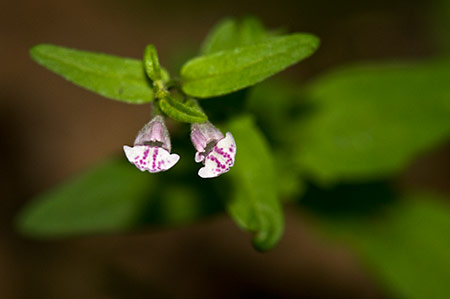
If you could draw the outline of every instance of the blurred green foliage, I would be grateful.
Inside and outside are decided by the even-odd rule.
[[[239,20],[228,18],[223,20],[213,27],[203,43],[200,53],[203,55],[207,55],[224,50],[235,49],[233,48],[249,45],[260,42],[266,39],[268,36],[263,24],[257,19],[253,17],[249,17]]]
[[[404,298],[446,298],[450,292],[450,286],[447,282],[450,275],[450,255],[446,247],[450,242],[450,237],[447,232],[450,228],[450,207],[443,197],[435,194],[421,192],[404,194],[398,194],[384,182],[354,185],[342,185],[325,191],[316,187],[311,188],[300,203],[317,216],[317,224],[323,230],[353,246],[366,265],[372,270],[381,283],[394,295]]]
[[[307,103],[311,111],[307,116],[298,120],[297,124],[293,124],[291,129],[299,141],[298,146],[299,152],[297,162],[300,168],[316,179],[324,182],[333,181],[359,181],[383,177],[397,173],[402,170],[418,155],[442,143],[450,133],[450,60],[410,63],[363,65],[345,68],[320,77],[307,88]]]
[[[151,192],[155,187],[155,181],[150,179],[144,174],[130,167],[126,162],[121,159],[107,162],[95,168],[40,196],[23,211],[18,220],[19,229],[23,233],[37,237],[46,237],[90,233],[121,231],[131,227],[140,216],[142,210],[146,203],[145,198],[150,196]]]
[[[22,211],[17,219],[17,227],[20,232],[33,238],[46,238],[65,237],[98,233],[114,233],[139,229],[143,227],[154,226],[168,226],[184,225],[219,212],[224,211],[224,200],[219,196],[211,196],[215,193],[215,188],[211,181],[206,181],[199,178],[186,176],[185,171],[193,172],[193,164],[185,163],[180,163],[178,172],[165,173],[160,176],[153,176],[137,171],[135,167],[121,157],[112,159],[62,184],[58,187],[35,198],[33,202]]]

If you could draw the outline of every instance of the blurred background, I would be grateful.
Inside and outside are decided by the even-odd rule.
[[[299,1],[247,2],[231,0],[224,2],[203,1],[85,0],[70,2],[52,0],[26,1],[3,1],[0,5],[0,152],[0,184],[1,188],[0,215],[0,298],[312,298],[396,298],[349,246],[321,234],[308,210],[286,205],[286,232],[279,245],[269,253],[258,253],[249,244],[250,236],[242,231],[224,214],[181,228],[155,229],[128,234],[117,234],[46,241],[33,240],[22,237],[14,231],[12,222],[19,209],[34,196],[103,159],[121,152],[122,145],[131,143],[136,133],[149,118],[148,106],[135,106],[107,100],[65,81],[33,62],[28,55],[29,47],[39,43],[51,43],[68,47],[129,57],[140,58],[146,44],[153,43],[158,49],[162,64],[174,69],[189,55],[194,55],[211,26],[224,17],[251,14],[260,17],[269,28],[285,27],[290,31],[311,32],[322,38],[321,48],[312,57],[283,73],[293,81],[301,83],[334,67],[353,62],[405,59],[422,59],[440,55],[449,46],[442,38],[450,10],[445,14],[446,1],[406,0],[356,1]],[[396,185],[425,188],[450,195],[450,146],[448,142],[432,152],[424,154],[391,182]]]

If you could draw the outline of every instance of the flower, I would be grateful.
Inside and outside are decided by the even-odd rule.
[[[125,154],[129,161],[135,165],[140,171],[148,171],[151,173],[155,173],[168,170],[176,164],[179,160],[180,156],[176,154],[170,154],[171,148],[171,144],[169,134],[163,118],[161,115],[157,115],[141,129],[136,138],[133,147],[125,146],[123,147]]]
[[[225,136],[213,125],[209,121],[202,123],[196,123],[191,125],[191,139],[196,150],[195,159],[197,163],[203,162],[204,166],[199,170],[198,175],[203,178],[210,178],[218,176],[229,171],[234,164],[236,152],[236,143],[231,133],[227,132]]]

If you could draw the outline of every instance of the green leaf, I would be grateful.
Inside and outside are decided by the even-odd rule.
[[[237,29],[237,24],[236,20],[227,18],[221,21],[212,28],[202,45],[201,52],[204,55],[209,54],[220,51],[226,49],[233,48],[235,45],[235,37]]]
[[[403,196],[388,204],[386,202],[382,203],[383,208],[374,213],[366,213],[360,216],[334,217],[327,215],[321,219],[320,223],[325,230],[331,232],[334,237],[344,240],[355,249],[359,256],[380,282],[396,298],[409,298],[414,299],[431,298],[448,298],[450,294],[450,286],[447,281],[450,276],[450,237],[448,233],[450,229],[450,207],[444,198],[431,194],[422,193]],[[327,197],[332,197],[330,201],[336,201],[341,204],[345,205],[345,199],[336,197],[329,193]],[[371,196],[369,192],[357,199],[362,202]],[[383,202],[384,198],[377,198]],[[312,199],[316,201],[321,199],[316,198]]]
[[[292,200],[299,196],[304,190],[304,184],[301,177],[302,173],[298,167],[292,167],[292,157],[297,156],[297,141],[288,137],[283,133],[290,124],[297,120],[298,116],[296,112],[300,110],[301,101],[299,101],[299,90],[297,86],[283,81],[270,79],[249,90],[249,94],[246,103],[246,109],[250,111],[255,117],[259,126],[274,149],[274,158],[276,162],[277,176],[280,197],[285,200]]]
[[[119,160],[113,160],[87,172],[36,198],[23,210],[18,219],[18,228],[23,234],[35,237],[55,237],[93,233],[113,232],[127,230],[134,226],[141,216],[143,208],[148,204],[152,190],[156,189],[157,185],[153,177],[147,173],[142,173],[123,158]]]
[[[41,44],[33,47],[30,51],[31,57],[37,62],[52,71],[60,75],[71,82],[108,98],[134,104],[142,104],[153,100],[153,91],[146,78],[142,62],[138,60],[128,58],[124,58],[103,54],[88,52],[46,44]]]
[[[288,151],[277,150],[273,154],[275,165],[276,175],[277,191],[279,198],[285,201],[291,201],[297,199],[305,190],[305,184],[299,170],[292,166],[291,161],[288,157],[291,155],[295,154],[289,151]]]
[[[198,166],[192,169],[193,163],[180,161],[174,169],[169,172],[154,174],[139,171],[136,167],[128,162],[125,157],[120,157],[97,166],[88,171],[68,180],[56,188],[36,197],[21,211],[16,220],[16,228],[23,234],[30,237],[45,239],[104,233],[128,232],[147,227],[169,227],[186,225],[224,211],[223,200],[218,193],[212,199],[211,196],[216,191],[211,181],[202,180],[193,175]]]
[[[185,226],[218,213],[224,211],[223,200],[218,200],[218,196],[210,197],[215,191],[208,185],[210,182],[201,181],[203,182],[195,184],[193,181],[186,180],[186,178],[175,177],[171,175],[161,180],[160,190],[155,198],[148,207],[143,222],[150,225],[168,227]],[[195,174],[195,170],[192,170],[191,174]]]
[[[257,19],[253,17],[247,17],[240,21],[227,18],[218,23],[210,32],[204,42],[201,51],[202,55],[208,55],[219,51],[231,49],[246,45],[250,45],[263,40],[267,37],[266,31],[262,23]]]
[[[277,73],[311,55],[317,48],[319,44],[318,38],[309,34],[293,34],[285,36],[272,38],[256,44],[239,47],[231,50],[225,50],[209,55],[197,57],[187,62],[182,68],[181,73],[183,83],[182,87],[185,93],[193,97],[206,98],[227,94],[253,85]]]
[[[253,242],[254,246],[259,250],[264,251],[269,249],[276,245],[282,235],[284,227],[284,221],[281,206],[277,194],[277,184],[275,178],[275,173],[272,156],[269,148],[264,138],[250,117],[241,117],[233,120],[228,124],[227,128],[234,136],[237,146],[237,153],[234,167],[230,170],[229,175],[233,183],[233,194],[231,200],[227,202],[227,208],[231,216],[241,228],[254,233]]]
[[[156,49],[153,45],[149,45],[145,48],[144,57],[144,63],[145,71],[148,76],[152,81],[161,80],[162,76],[161,75],[161,69]]]
[[[450,227],[450,209],[448,205],[439,202],[442,198],[429,195],[416,195],[408,199],[412,202],[404,202],[402,206],[399,206],[387,216],[386,222],[378,227],[374,227],[359,232],[355,238],[355,245],[362,257],[366,259],[368,264],[378,276],[392,291],[405,298],[446,298],[450,296],[450,288],[448,281],[450,274],[450,255],[448,251],[450,244],[450,238],[448,234]]]
[[[302,103],[298,86],[285,81],[269,79],[249,90],[249,94],[246,100],[246,109],[256,116],[259,125],[270,141],[277,146],[288,146],[292,145],[292,138],[287,138],[283,133],[291,123],[297,121],[299,117],[298,113],[301,109]]]
[[[240,32],[240,41],[238,45],[241,46],[246,45],[250,45],[264,40],[268,38],[269,36],[263,24],[258,18],[254,17],[246,17],[241,21]]]
[[[198,106],[192,106],[187,103],[182,103],[168,96],[169,97],[164,98],[159,101],[159,106],[162,111],[170,117],[177,121],[189,123],[201,123],[207,121],[207,116],[202,112]]]
[[[308,115],[304,116],[287,128],[283,136],[297,141],[297,161],[300,168],[319,181],[323,182],[364,180],[388,176],[403,170],[418,155],[449,139],[450,133],[450,61],[437,61],[421,64],[361,65],[333,72],[320,78],[310,86]]]

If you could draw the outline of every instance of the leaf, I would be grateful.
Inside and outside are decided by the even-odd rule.
[[[397,207],[388,217],[388,221],[379,227],[358,232],[355,243],[357,249],[375,273],[392,291],[405,298],[446,298],[450,296],[450,288],[447,281],[450,276],[450,255],[447,250],[450,243],[448,232],[450,228],[450,210],[448,205],[437,202],[443,198],[427,195],[416,195],[410,198],[411,202],[405,202],[403,206]]]
[[[284,81],[270,79],[249,90],[249,95],[246,101],[246,109],[250,111],[255,117],[259,126],[274,149],[274,156],[277,173],[277,179],[279,187],[279,194],[282,199],[291,200],[299,196],[304,190],[304,185],[301,177],[302,173],[298,167],[292,167],[292,158],[297,155],[297,141],[288,137],[283,133],[289,125],[297,119],[301,103],[299,100],[299,90],[297,86]]]
[[[250,45],[263,40],[269,37],[268,33],[267,33],[265,28],[261,21],[257,18],[252,16],[244,18],[241,22],[240,35],[240,41],[239,45]]]
[[[143,222],[153,226],[168,227],[185,226],[224,211],[222,200],[217,200],[218,196],[211,197],[215,190],[211,189],[208,182],[204,180],[200,183],[196,184],[184,178],[177,177],[170,175],[161,181],[160,189],[155,199],[151,201],[143,218]],[[195,171],[190,172],[195,174]]]
[[[300,196],[305,190],[305,184],[301,176],[301,172],[297,169],[292,167],[291,161],[292,160],[288,159],[289,155],[293,155],[293,153],[285,151],[278,150],[273,153],[274,160],[276,173],[277,192],[280,199],[284,201],[290,201],[294,200]]]
[[[33,47],[30,51],[31,57],[38,63],[75,84],[106,97],[112,99],[134,104],[142,104],[153,100],[153,91],[146,78],[142,62],[139,60],[118,57],[104,54],[88,52],[46,44],[41,44]]]
[[[254,44],[255,43],[264,40],[267,36],[264,26],[259,20],[253,17],[247,17],[240,21],[227,18],[218,23],[211,31],[208,35],[203,44],[201,52],[204,55],[211,54],[219,51],[231,49],[241,46]]]
[[[145,48],[144,57],[144,63],[145,71],[148,77],[153,81],[159,80],[162,78],[161,73],[161,69],[156,49],[153,45],[149,45]]]
[[[447,281],[450,276],[450,254],[448,250],[450,246],[450,238],[448,232],[450,228],[450,207],[441,196],[423,193],[405,195],[389,204],[384,203],[383,208],[373,213],[366,213],[360,216],[332,217],[328,215],[320,219],[323,228],[337,238],[344,240],[355,249],[359,256],[384,287],[397,298],[409,298],[413,299],[430,298],[448,298],[450,294],[450,286]],[[329,192],[327,196],[341,204],[345,204],[345,199],[334,196]],[[364,202],[371,191],[366,189],[367,194],[361,194],[359,201]],[[319,198],[311,198],[310,202],[320,200]],[[383,202],[383,198],[377,198]]]
[[[318,38],[309,34],[293,34],[274,38],[256,44],[239,47],[231,50],[225,50],[209,55],[197,57],[187,62],[181,69],[182,85],[183,91],[190,96],[201,98],[207,98],[227,94],[253,85],[277,73],[311,55],[317,48],[319,44]]]
[[[203,55],[212,53],[220,51],[226,49],[233,48],[235,44],[235,40],[234,37],[236,33],[237,29],[237,22],[233,19],[228,18],[221,21],[216,25],[215,25],[206,38],[202,45],[201,52]]]
[[[246,100],[246,109],[256,116],[258,124],[262,129],[269,141],[277,146],[292,146],[292,139],[283,134],[291,123],[297,121],[299,117],[299,112],[302,107],[302,103],[298,86],[285,81],[269,79],[249,90],[249,94]]]
[[[237,147],[237,152],[236,161],[234,167],[230,170],[229,175],[233,183],[233,194],[230,201],[227,202],[227,209],[231,216],[240,227],[253,233],[253,245],[259,250],[264,251],[270,249],[277,244],[283,232],[284,226],[283,216],[281,206],[277,196],[277,185],[275,179],[275,173],[272,156],[269,148],[263,136],[255,125],[250,117],[244,116],[233,120],[227,126],[228,130],[232,133],[236,141]]]
[[[189,173],[196,173],[192,163],[180,161],[174,170],[158,174],[151,174],[139,171],[122,156],[97,166],[90,170],[66,181],[58,187],[34,198],[20,213],[16,219],[16,228],[23,234],[30,237],[45,239],[104,233],[112,233],[133,231],[147,227],[165,227],[184,226],[224,211],[223,200],[218,194],[211,198],[215,191],[210,181],[201,180],[195,176],[185,175]]]
[[[113,232],[126,230],[131,228],[141,216],[142,210],[150,199],[150,193],[157,187],[154,178],[147,173],[142,173],[123,159],[111,161],[95,168],[63,184],[57,188],[37,197],[23,210],[18,219],[18,230],[26,235],[42,238],[55,237],[93,233]]]
[[[338,181],[357,181],[385,177],[399,172],[420,154],[447,140],[450,134],[450,61],[436,61],[427,63],[406,64],[364,65],[352,67],[333,72],[316,80],[309,89],[309,115],[304,116],[287,128],[284,136],[297,141],[297,165],[310,176],[323,183]]]
[[[186,102],[186,104],[180,102],[170,97],[166,97],[159,101],[159,105],[161,110],[170,117],[177,121],[189,123],[201,123],[207,121],[207,116],[196,106],[189,106]]]

